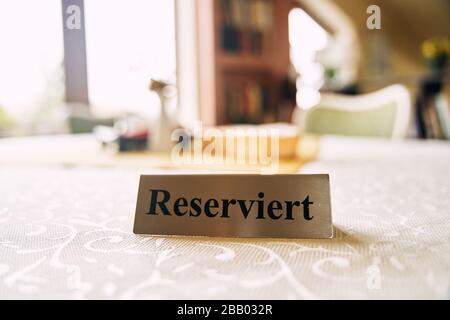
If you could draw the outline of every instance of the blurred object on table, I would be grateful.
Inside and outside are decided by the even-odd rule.
[[[157,94],[160,100],[160,113],[153,131],[154,138],[151,147],[151,151],[169,153],[172,149],[174,143],[172,140],[172,134],[175,129],[179,128],[179,124],[176,113],[169,110],[171,101],[177,96],[176,87],[167,81],[152,79],[149,86],[149,89]]]
[[[270,154],[273,150],[269,148],[275,143],[274,139],[278,139],[278,144],[276,152],[279,152],[279,159],[289,159],[296,158],[297,154],[297,147],[299,136],[297,127],[292,125],[277,123],[279,124],[256,125],[236,125],[222,126],[215,128],[220,135],[208,137],[203,136],[203,145],[204,149],[211,145],[219,145],[223,147],[223,154],[233,157],[244,154],[249,157],[256,156],[262,153],[270,157],[275,155]],[[230,145],[234,149],[229,149]],[[257,145],[252,145],[253,142]]]
[[[129,114],[114,122],[114,127],[104,126],[96,126],[94,129],[94,134],[101,143],[104,148],[111,149],[119,152],[142,151],[149,149],[150,135],[148,120],[137,115],[133,114]]]
[[[118,138],[119,152],[136,151],[140,151],[147,150],[149,147],[151,142],[150,137],[150,132],[149,127],[148,120],[134,114],[130,114],[115,122],[114,128],[119,135]]]
[[[222,165],[202,163],[180,164],[174,163],[169,154],[163,154],[146,151],[118,153],[117,150],[103,149],[98,140],[92,134],[80,134],[78,135],[62,135],[10,138],[0,139],[0,165],[12,165],[17,166],[21,165],[46,166],[50,165],[67,166],[106,167],[122,168],[126,169],[137,168],[144,170],[161,169],[172,170],[176,173],[179,169],[193,173],[207,172],[212,173],[238,173],[257,174],[261,173],[261,165],[239,164]],[[278,173],[283,174],[296,173],[306,160],[298,158],[292,159],[280,159]],[[314,142],[309,144],[309,150],[303,154],[316,153],[318,146]]]
[[[216,156],[215,152],[219,149],[223,156],[234,158],[243,157],[246,162],[255,158],[261,161],[261,156],[274,157],[277,155],[272,152],[278,152],[278,160],[287,160],[298,159],[312,161],[318,153],[319,147],[319,142],[317,138],[299,135],[297,126],[285,123],[273,123],[275,124],[255,125],[234,125],[214,127],[204,129],[207,132],[212,129],[209,133],[201,137],[203,147],[201,151],[209,150],[212,156]],[[197,138],[194,135],[193,139]]]
[[[87,133],[92,133],[95,127],[100,125],[112,127],[114,124],[114,118],[106,118],[98,117],[92,114],[88,106],[80,103],[71,103],[66,105],[69,110],[68,122],[69,124],[70,132],[74,134]]]

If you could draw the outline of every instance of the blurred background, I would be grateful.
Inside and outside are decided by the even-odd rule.
[[[446,0],[208,0],[44,0],[0,0],[0,137],[91,132],[97,125],[112,126],[119,120],[132,115],[148,123],[149,132],[161,121],[161,104],[168,111],[164,117],[175,118],[179,126],[190,126],[197,118],[209,125],[283,123],[294,123],[304,130],[322,134],[347,134],[394,137],[396,130],[404,131],[407,138],[450,139],[449,80],[448,61],[450,53],[450,1]],[[402,100],[410,108],[401,121],[407,124],[407,129],[397,129],[399,112],[395,116],[383,109],[366,131],[348,127],[359,118],[336,114],[346,103],[353,112],[379,101],[383,108],[388,102],[382,99],[383,89],[396,84],[407,90],[409,97]],[[63,27],[68,14],[67,7],[75,2],[81,8],[82,30],[68,30]],[[366,11],[370,5],[377,5],[381,12],[381,29],[370,30],[366,22],[373,12]],[[305,124],[307,117],[296,117],[325,103],[330,104],[328,112],[309,119],[311,123]],[[148,86],[152,78],[161,81],[164,94]],[[344,97],[373,99],[367,103],[362,100],[338,100]],[[382,133],[372,126],[383,127]],[[377,97],[369,95],[381,91]]]

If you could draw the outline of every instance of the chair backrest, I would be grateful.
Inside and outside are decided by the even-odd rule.
[[[323,94],[318,105],[308,110],[297,109],[294,114],[294,121],[299,125],[302,132],[323,135],[327,134],[334,135],[367,136],[371,137],[402,138],[406,137],[410,121],[411,113],[411,98],[409,92],[405,86],[401,85],[392,85],[376,92],[357,96],[352,96],[333,94]]]

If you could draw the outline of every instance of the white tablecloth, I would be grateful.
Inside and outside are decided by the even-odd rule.
[[[109,169],[78,167],[4,165],[0,166],[0,298],[63,298],[99,298],[116,299],[139,298],[223,299],[232,298],[256,299],[355,298],[450,298],[450,145],[445,143],[399,142],[359,139],[324,138],[320,160],[303,167],[302,172],[331,173],[333,214],[336,236],[334,240],[257,240],[154,237],[137,236],[131,232],[140,170]]]

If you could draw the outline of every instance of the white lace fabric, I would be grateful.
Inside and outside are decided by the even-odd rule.
[[[321,159],[301,169],[306,173],[330,173],[332,186],[332,209],[336,234],[333,240],[230,239],[164,237],[146,237],[134,235],[132,229],[139,176],[143,172],[136,170],[49,166],[0,166],[0,299],[305,299],[384,299],[405,298],[450,299],[450,148],[446,143],[390,142],[376,140],[327,138],[323,141]]]

